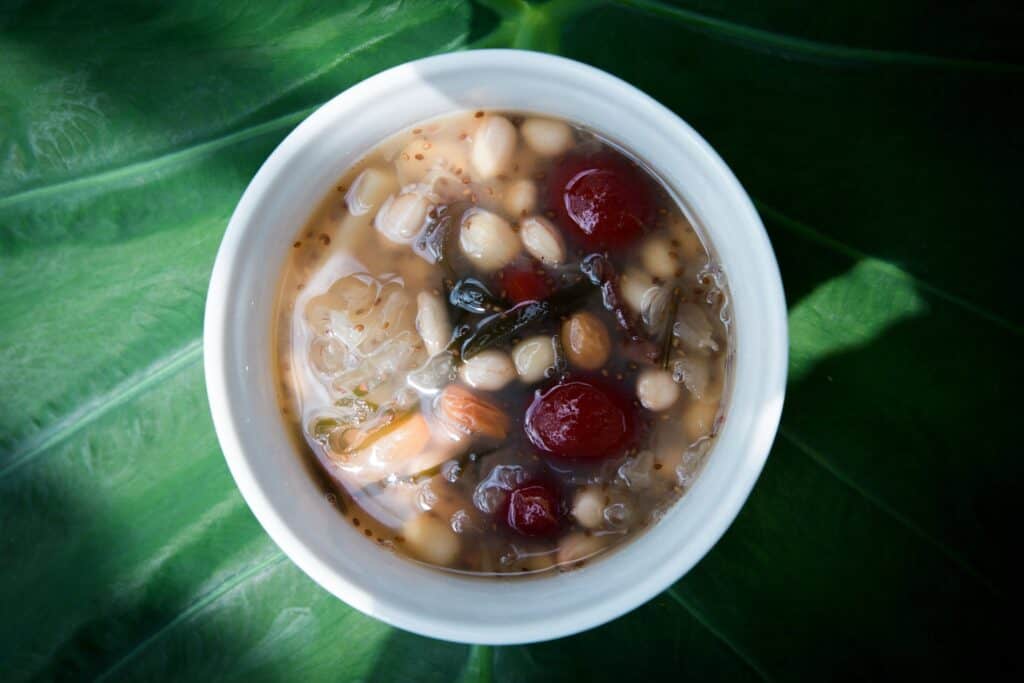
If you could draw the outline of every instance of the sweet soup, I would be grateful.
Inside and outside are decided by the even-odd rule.
[[[731,353],[728,292],[721,268],[678,203],[649,171],[606,139],[569,122],[509,112],[468,112],[418,124],[383,142],[343,175],[295,239],[281,283],[276,318],[276,360],[280,375],[282,411],[342,515],[370,539],[420,562],[450,570],[491,575],[568,569],[624,543],[652,524],[692,484],[714,444],[723,416]]]

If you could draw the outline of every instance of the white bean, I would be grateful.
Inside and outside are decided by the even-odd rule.
[[[678,216],[670,223],[669,230],[672,236],[678,243],[683,258],[688,261],[696,259],[698,256],[703,255],[704,249],[700,238],[688,220],[683,216]]]
[[[588,487],[579,490],[575,495],[572,510],[573,517],[585,528],[596,529],[603,526],[604,518],[604,502],[605,496],[598,488]]]
[[[656,287],[651,276],[645,271],[634,267],[627,269],[620,279],[620,290],[627,305],[636,313],[640,313],[643,309],[645,296],[649,290]]]
[[[667,239],[660,237],[654,237],[647,240],[642,247],[641,259],[645,268],[652,276],[666,280],[675,276],[680,267],[678,252]]]
[[[657,368],[647,368],[640,373],[637,383],[637,395],[642,406],[649,410],[657,412],[667,410],[678,400],[680,393],[679,385],[674,381],[671,372]]]
[[[493,271],[501,268],[513,259],[519,252],[521,247],[520,240],[507,221],[499,216],[486,210],[478,209],[468,211],[463,217],[459,235],[459,244],[464,254],[479,268],[484,271]]]
[[[505,172],[511,164],[516,146],[517,133],[515,127],[506,118],[499,116],[488,116],[477,130],[474,136],[471,159],[474,168],[481,179],[486,180]]]
[[[564,242],[557,228],[546,218],[539,216],[533,216],[522,221],[520,228],[520,236],[527,252],[545,265],[554,266],[559,265],[565,261],[566,255],[566,250]]]
[[[593,555],[600,551],[606,544],[602,537],[594,536],[589,536],[579,532],[574,532],[560,539],[557,557],[558,564],[577,562]]]
[[[516,377],[516,370],[509,355],[499,350],[493,349],[484,351],[466,360],[460,368],[460,375],[465,383],[474,388],[489,391],[497,391],[504,387]]]
[[[423,228],[429,211],[432,207],[431,203],[424,197],[416,193],[407,193],[396,197],[389,197],[380,208],[374,222],[376,229],[389,240],[399,244],[410,244]]]
[[[598,369],[606,363],[610,354],[611,346],[609,335],[605,327],[598,318],[589,312],[584,311],[574,314],[564,322],[561,328],[562,340],[568,360],[573,364],[581,368],[589,370]]]
[[[432,356],[442,351],[448,343],[452,332],[447,313],[446,307],[440,296],[431,292],[421,291],[417,297],[417,313],[415,323],[418,332],[423,340],[428,352]]]
[[[570,127],[565,122],[539,118],[533,118],[525,120],[521,127],[521,132],[528,146],[542,156],[556,156],[568,150],[573,145],[573,135]]]
[[[402,533],[406,541],[406,547],[421,559],[434,565],[445,566],[449,565],[457,558],[460,548],[460,542],[458,537],[447,523],[428,513],[422,513],[407,521],[403,526]]]
[[[510,183],[505,189],[504,200],[504,206],[509,215],[514,218],[523,217],[535,209],[538,197],[538,192],[535,183],[531,180],[523,178]]]
[[[347,208],[349,213],[354,216],[362,216],[376,208],[393,192],[397,189],[397,181],[392,173],[376,168],[368,168],[359,174],[346,193],[345,198]]]
[[[683,423],[685,434],[691,443],[711,433],[714,426],[714,422],[718,412],[719,401],[703,401],[697,400],[690,403],[686,408],[683,415]]]
[[[513,362],[521,380],[526,383],[535,383],[545,378],[547,369],[553,367],[555,360],[554,342],[549,336],[535,336],[518,343],[512,351]]]

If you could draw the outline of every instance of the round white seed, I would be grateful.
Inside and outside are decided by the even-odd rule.
[[[441,297],[431,292],[421,291],[417,297],[417,313],[415,322],[416,328],[431,356],[441,352],[447,346],[452,331],[448,320],[447,309]]]
[[[656,412],[666,410],[672,406],[678,400],[680,393],[679,385],[674,381],[671,372],[658,368],[648,368],[640,373],[637,383],[637,395],[642,406],[649,410]]]
[[[493,271],[502,267],[512,260],[519,252],[521,247],[520,240],[507,221],[499,216],[486,210],[479,209],[468,211],[463,217],[459,235],[459,244],[464,254],[479,268],[484,271]]]
[[[582,527],[592,529],[603,527],[604,517],[604,494],[598,489],[591,487],[579,489],[573,500],[572,514]]]
[[[603,323],[595,316],[589,312],[583,311],[574,314],[563,323],[561,329],[562,340],[569,362],[583,369],[592,370],[598,369],[606,363],[610,354],[611,346],[609,335]]]
[[[673,278],[680,266],[677,252],[668,240],[660,237],[655,237],[647,240],[642,247],[641,258],[643,265],[652,276],[664,279]]]
[[[422,513],[407,521],[403,526],[402,533],[406,541],[406,547],[422,560],[435,565],[446,566],[451,564],[457,557],[460,549],[460,540],[448,524],[428,513]]]
[[[549,336],[535,336],[518,343],[514,348],[512,354],[514,366],[521,380],[526,383],[533,383],[538,382],[545,378],[547,370],[553,366],[555,361],[554,342]]]
[[[407,193],[396,197],[389,197],[379,209],[374,222],[376,229],[390,241],[400,244],[410,244],[423,228],[429,211],[432,207],[431,203],[424,197],[416,193]]]
[[[680,251],[685,260],[694,260],[703,255],[704,249],[699,236],[685,216],[677,216],[670,223],[669,230],[673,238],[678,242]]]
[[[504,206],[509,215],[516,218],[526,215],[535,209],[538,197],[537,187],[533,181],[528,179],[519,179],[509,184],[505,189]]]
[[[645,271],[634,267],[626,270],[620,278],[620,290],[626,303],[635,313],[639,313],[643,310],[645,297],[648,291],[656,287],[651,276]]]
[[[556,156],[568,150],[573,145],[573,135],[570,127],[565,122],[539,118],[533,118],[525,120],[521,127],[521,132],[528,146],[542,156]]]
[[[481,123],[474,136],[471,158],[472,165],[481,179],[486,180],[505,172],[510,166],[515,152],[517,133],[515,128],[506,118],[499,116],[489,116]]]
[[[564,242],[559,232],[551,222],[543,217],[535,216],[523,220],[520,227],[520,237],[528,253],[546,265],[553,266],[559,265],[565,261],[566,255],[566,250]]]
[[[504,387],[516,377],[516,370],[509,355],[499,350],[493,349],[484,351],[466,360],[460,368],[460,375],[464,382],[474,388],[489,391],[497,391]]]

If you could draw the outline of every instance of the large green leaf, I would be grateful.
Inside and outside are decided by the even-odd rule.
[[[1024,89],[1024,17],[1018,4],[981,2],[962,9],[918,0],[903,3],[722,0],[521,3],[517,0],[390,2],[175,2],[3,2],[0,19],[0,676],[5,680],[69,678],[215,680],[611,680],[673,675],[707,680],[919,677],[1018,668],[1009,617],[1020,596],[1015,566],[1022,467],[1013,396],[1023,379],[1017,258],[1021,252],[1023,108],[1011,95]],[[780,437],[756,490],[735,524],[707,558],[668,592],[612,624],[562,641],[515,648],[467,647],[407,635],[360,615],[321,590],[288,562],[257,525],[229,479],[208,416],[201,369],[201,319],[208,274],[227,219],[248,179],[280,139],[317,104],[380,69],[413,58],[474,45],[518,46],[557,51],[616,73],[655,96],[697,127],[725,157],[757,202],[777,250],[790,303],[792,378]]]

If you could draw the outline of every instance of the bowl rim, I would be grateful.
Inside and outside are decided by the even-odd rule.
[[[535,642],[569,635],[603,624],[645,603],[680,579],[703,557],[731,525],[749,495],[767,459],[781,416],[788,364],[788,336],[785,301],[777,262],[764,227],[747,193],[722,159],[692,127],[663,105],[630,84],[599,69],[563,57],[511,48],[450,53],[407,62],[379,73],[341,92],[304,119],[273,151],[250,182],[229,220],[211,275],[204,320],[204,370],[211,415],[228,468],[250,510],[280,549],[320,586],[358,610],[396,627],[426,636],[467,643],[508,644]],[[689,543],[694,547],[686,559],[655,569],[641,583],[597,609],[532,624],[530,628],[481,630],[435,616],[419,614],[408,606],[371,595],[312,551],[287,524],[256,475],[243,448],[239,424],[232,410],[227,372],[230,365],[225,331],[235,299],[243,298],[229,288],[239,266],[236,254],[259,201],[274,189],[274,182],[292,155],[306,143],[346,100],[367,95],[386,81],[462,69],[472,69],[500,62],[505,69],[515,64],[529,70],[556,70],[596,85],[609,96],[630,99],[686,140],[703,158],[703,163],[734,201],[753,234],[762,267],[768,269],[763,296],[772,355],[762,384],[779,396],[777,403],[764,407],[756,444],[744,449],[747,462],[743,478],[733,483],[717,507],[716,522]],[[714,226],[706,228],[714,244]],[[629,552],[629,544],[618,552]]]

